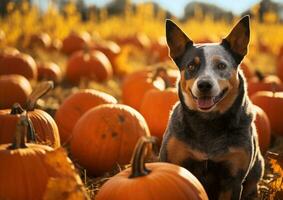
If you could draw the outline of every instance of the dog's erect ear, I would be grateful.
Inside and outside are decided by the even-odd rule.
[[[228,36],[224,39],[223,38],[222,44],[227,45],[230,50],[239,58],[236,59],[240,62],[247,53],[248,46],[250,38],[250,18],[247,14],[247,16],[244,16],[234,27]]]
[[[172,21],[168,19],[166,21],[166,37],[167,43],[169,47],[170,51],[170,55],[172,59],[176,61],[180,56],[182,56],[186,49],[189,45],[193,45],[193,43],[181,29]]]

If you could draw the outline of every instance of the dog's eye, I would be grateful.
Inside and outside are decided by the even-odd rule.
[[[217,66],[217,69],[221,70],[225,70],[227,67],[227,65],[223,63],[219,63]]]
[[[190,72],[194,72],[197,68],[197,66],[195,64],[191,63],[190,65],[189,63],[188,69]]]

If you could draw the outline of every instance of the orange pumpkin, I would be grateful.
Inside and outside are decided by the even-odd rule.
[[[62,41],[59,39],[53,39],[50,44],[46,49],[52,52],[53,51],[57,51],[61,50],[62,46]]]
[[[38,33],[40,34],[35,34],[31,35],[29,39],[29,43],[28,47],[31,48],[41,47],[42,48],[48,48],[50,45],[51,44],[51,40],[50,36],[46,33]]]
[[[177,90],[174,88],[169,88],[167,89],[162,91],[154,89],[147,91],[143,98],[142,103],[140,109],[141,114],[143,115],[145,119],[148,124],[150,131],[152,135],[158,137],[161,141],[167,125],[170,113],[174,104],[178,101],[178,97]]]
[[[270,91],[274,92],[283,91],[283,85],[281,81],[277,76],[273,75],[271,75],[263,76],[260,72],[256,71],[256,75],[258,76],[249,79],[248,82],[248,92],[249,96],[251,96],[255,93],[259,91]]]
[[[38,64],[38,79],[39,81],[44,80],[50,80],[56,83],[57,83],[61,80],[62,76],[61,68],[56,64],[52,62],[43,62]]]
[[[83,49],[88,46],[88,44],[90,41],[90,35],[86,32],[80,33],[82,34],[77,34],[73,32],[71,32],[62,42],[62,52],[66,53],[67,54],[71,54],[75,52]]]
[[[133,73],[128,75],[123,82],[122,87],[122,99],[123,103],[124,103],[138,110],[139,110],[142,102],[142,99],[144,95],[148,90],[156,88],[157,89],[162,90],[165,88],[165,84],[164,80],[160,77],[159,76],[155,76],[155,73],[148,70],[145,70],[136,72]]]
[[[91,109],[84,114],[75,125],[71,142],[71,153],[75,160],[77,160],[79,164],[86,168],[88,173],[97,176],[101,175],[115,167],[118,164],[123,165],[129,163],[133,151],[136,143],[141,136],[149,136],[149,131],[147,125],[143,117],[135,110],[129,106],[118,104],[104,104]]]
[[[94,45],[91,49],[100,51],[106,55],[110,62],[113,68],[114,75],[115,74],[119,74],[119,69],[117,63],[117,59],[121,52],[121,48],[114,42],[110,41],[103,41],[105,42],[95,43]]]
[[[151,138],[146,138],[142,137],[139,141],[135,149],[133,156],[131,168],[124,170],[108,180],[101,188],[96,196],[96,200],[120,200],[124,199],[131,200],[154,200],[158,199],[167,200],[208,200],[208,197],[202,185],[196,177],[187,170],[179,166],[168,163],[157,162],[155,163],[149,163],[145,164],[145,151],[148,150],[146,145],[153,142]]]
[[[264,155],[268,149],[268,148],[270,144],[271,135],[271,131],[270,122],[265,112],[259,107],[255,105],[254,104],[254,108],[256,112],[256,114],[255,123],[258,135],[258,139],[261,152]]]
[[[49,90],[52,86],[50,82],[46,82],[39,85],[32,93],[28,98],[27,103],[27,115],[30,121],[29,125],[28,140],[32,142],[35,142],[49,145],[53,147],[60,147],[60,140],[59,135],[58,128],[55,122],[51,116],[47,113],[42,110],[38,109],[34,109],[37,100]],[[13,139],[13,137],[16,127],[17,121],[19,120],[20,114],[24,113],[24,111],[19,104],[15,104],[11,109],[0,110],[0,144],[11,143]]]
[[[270,121],[272,133],[277,134],[283,136],[283,125],[282,121],[283,105],[283,92],[277,92],[275,93],[267,91],[262,91],[255,93],[251,98],[252,102],[264,110]]]
[[[20,53],[14,50],[10,51],[4,51],[0,56],[0,75],[17,74],[21,75],[27,78],[28,79],[36,79],[37,77],[37,69],[36,64],[33,58],[30,56],[26,54]]]
[[[112,67],[110,62],[108,59],[102,52],[93,50],[93,51],[86,52],[82,51],[77,52],[72,55],[67,64],[66,74],[66,78],[71,82],[75,84],[80,83],[78,82],[82,79],[88,79],[97,81],[101,82],[106,80],[112,77]]]
[[[48,146],[43,145],[26,143],[25,138],[27,126],[28,123],[26,118],[22,116],[17,126],[14,143],[9,144],[0,145],[0,158],[1,162],[0,169],[0,199],[18,200],[20,199],[39,200],[43,199],[44,194],[49,181],[55,181],[60,182],[72,179],[78,186],[82,187],[82,183],[78,176],[75,173],[73,169],[74,167],[71,162],[67,157],[66,153],[61,149],[55,150]],[[62,169],[68,171],[68,173],[60,171]],[[60,191],[59,187],[56,191]],[[58,157],[61,159],[57,161]]]
[[[27,100],[29,94],[31,93],[32,89],[30,84],[28,80],[24,77],[20,75],[2,75],[4,76],[0,76],[0,109],[10,108],[13,104],[17,102],[21,104],[22,105],[24,105]]]
[[[58,126],[60,135],[61,143],[63,144],[67,144],[70,140],[73,129],[76,123],[83,114],[92,108],[102,104],[113,104],[117,103],[117,100],[112,96],[103,92],[98,91],[93,89],[86,89],[78,92],[68,97],[62,104],[57,111],[55,116],[55,120]]]

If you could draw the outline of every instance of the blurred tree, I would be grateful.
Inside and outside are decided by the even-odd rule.
[[[8,13],[8,12],[7,8],[10,3],[14,4],[14,8],[18,8],[22,2],[28,2],[30,6],[32,2],[31,0],[0,0],[0,15],[1,17],[5,17]]]

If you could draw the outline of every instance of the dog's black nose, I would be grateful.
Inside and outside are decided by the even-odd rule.
[[[197,86],[200,92],[208,92],[212,89],[212,85],[211,82],[210,82],[206,80],[207,81],[198,81]]]

